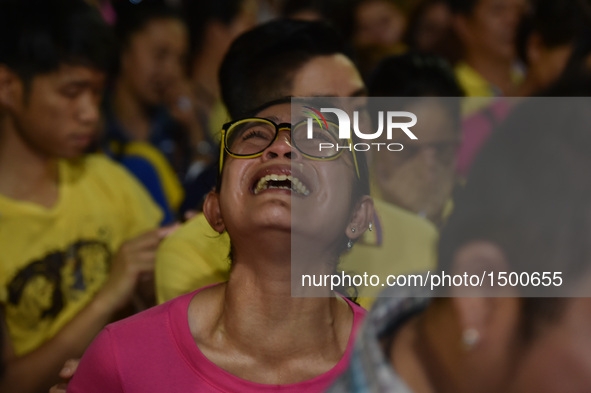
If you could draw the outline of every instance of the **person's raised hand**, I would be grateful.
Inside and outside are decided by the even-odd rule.
[[[97,299],[100,299],[109,309],[117,310],[126,305],[131,298],[138,282],[139,278],[148,275],[153,274],[156,256],[156,251],[163,238],[176,229],[178,225],[156,229],[147,232],[123,243],[111,261],[111,270],[108,279],[97,295]]]

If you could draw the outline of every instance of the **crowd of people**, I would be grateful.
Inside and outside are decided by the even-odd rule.
[[[591,167],[590,99],[591,91],[591,1],[577,0],[0,0],[0,391],[31,392],[355,392],[591,392],[591,304],[588,299],[591,188],[586,169]],[[446,272],[560,272],[562,288],[542,291],[490,286],[433,293],[422,287],[323,286],[304,296],[294,296],[294,277],[301,267],[309,275],[324,277],[347,272],[381,276]],[[400,151],[360,151],[350,147],[364,140],[356,133],[344,138],[329,113],[314,122],[303,115],[318,96],[374,114],[392,110],[412,112],[418,121]]]

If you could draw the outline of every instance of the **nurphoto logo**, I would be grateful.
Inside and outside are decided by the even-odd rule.
[[[360,129],[360,118],[359,111],[353,111],[353,127],[351,127],[351,121],[349,115],[344,110],[336,108],[320,108],[320,111],[309,106],[304,106],[305,109],[304,114],[308,115],[307,122],[307,139],[316,139],[319,130],[323,133],[329,133],[333,139],[318,143],[318,147],[319,151],[326,149],[368,151],[373,147],[377,149],[384,148],[390,151],[401,151],[405,147],[400,143],[390,143],[395,134],[395,130],[401,130],[406,136],[412,140],[418,140],[417,136],[409,129],[417,124],[417,118],[415,114],[407,111],[381,111],[377,112],[378,117],[377,121],[378,125],[377,131],[369,133],[365,132]],[[382,136],[385,128],[386,132],[386,138],[388,142],[359,143],[353,144],[351,129],[360,140],[376,140]],[[322,113],[331,113],[336,116],[338,124],[328,122]],[[338,144],[339,140],[348,142],[344,144]]]

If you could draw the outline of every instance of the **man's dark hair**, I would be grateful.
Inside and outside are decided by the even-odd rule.
[[[110,29],[102,19],[98,11],[81,0],[0,0],[0,59],[0,63],[10,67],[27,85],[34,76],[55,71],[63,64],[88,66],[105,72],[110,69],[113,59],[112,49],[114,42]]]
[[[446,60],[435,55],[415,53],[411,52],[403,55],[397,55],[386,58],[379,64],[369,78],[368,85],[369,95],[373,97],[401,97],[394,102],[400,105],[412,104],[421,101],[413,98],[428,97],[463,97],[464,93],[456,79],[453,70]],[[460,111],[460,99],[441,100],[457,127],[453,128],[459,133],[461,126]],[[387,111],[387,107],[372,105],[372,113],[382,110]]]
[[[588,273],[591,256],[591,182],[588,175],[591,164],[591,114],[588,109],[591,104],[591,98],[539,98],[517,107],[505,123],[494,132],[472,167],[466,186],[455,202],[454,210],[441,234],[439,249],[439,269],[448,272],[453,270],[454,256],[462,246],[474,241],[485,241],[493,243],[503,252],[507,266],[501,270],[511,272],[561,272],[565,284],[559,289],[553,287],[543,288],[545,296],[564,295],[555,291],[573,286]],[[541,319],[548,321],[559,315],[561,301],[534,298],[523,299],[523,331],[531,334]],[[571,89],[580,92],[582,85],[587,89],[587,96],[591,96],[591,76],[572,80]],[[540,295],[539,289],[522,288],[519,293],[523,296]],[[566,92],[563,86],[560,95]]]
[[[259,26],[243,34],[234,41],[225,57],[220,70],[220,81],[222,98],[232,118],[238,118],[269,101],[290,95],[293,77],[297,70],[310,60],[316,57],[341,53],[345,54],[345,45],[339,34],[325,23],[288,20],[277,20]]]
[[[388,57],[381,62],[370,76],[368,83],[369,96],[382,97],[424,97],[428,96],[443,97],[460,97],[465,96],[455,77],[453,70],[446,60],[434,55],[415,53],[407,53],[407,54]]]
[[[190,52],[192,56],[199,54],[202,49],[205,36],[205,31],[209,23],[216,21],[228,26],[239,16],[243,9],[245,0],[183,0],[182,5],[183,14],[189,27],[190,45]]]

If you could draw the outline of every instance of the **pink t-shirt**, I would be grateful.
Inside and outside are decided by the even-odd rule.
[[[115,393],[122,392],[129,393],[172,392],[187,393],[198,392],[202,393],[237,392],[243,393],[256,392],[323,392],[346,368],[353,348],[354,335],[365,313],[364,309],[348,301],[354,313],[353,329],[344,356],[331,370],[315,378],[298,383],[283,385],[269,385],[250,382],[235,376],[223,370],[205,357],[195,343],[190,331],[187,315],[190,301],[198,290],[108,326],[99,334],[85,353],[73,378],[68,387],[67,393]]]

